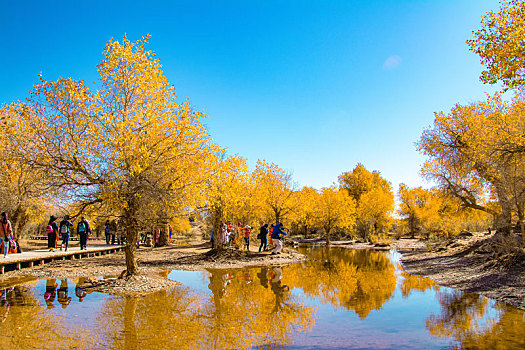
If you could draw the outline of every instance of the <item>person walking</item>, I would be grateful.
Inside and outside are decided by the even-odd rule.
[[[87,243],[88,237],[91,232],[91,230],[88,222],[83,215],[77,226],[77,233],[79,234],[80,244],[80,250],[87,249]]]
[[[282,223],[279,223],[275,225],[273,229],[271,238],[272,238],[276,245],[275,249],[272,251],[272,255],[281,254],[282,249],[283,245],[281,236],[287,235],[287,233],[284,229]]]
[[[244,244],[246,248],[247,251],[249,251],[250,236],[252,228],[248,225],[247,224],[244,228]]]
[[[6,212],[2,212],[1,214],[0,223],[1,228],[0,229],[0,237],[3,241],[4,249],[4,258],[6,258],[9,250],[10,244],[10,242],[13,238],[13,234],[11,222],[8,220],[8,216]]]
[[[107,245],[111,244],[110,243],[110,221],[108,220],[106,220],[104,230],[106,242]]]
[[[53,251],[57,248],[58,232],[58,227],[56,223],[57,218],[55,216],[51,215],[46,228],[46,232],[48,236],[48,247],[49,251]]]
[[[261,240],[261,243],[259,248],[259,252],[268,250],[267,249],[267,241],[268,229],[268,225],[267,223],[260,227],[260,232],[257,237],[257,238]]]
[[[59,227],[60,233],[62,237],[62,242],[60,250],[64,247],[65,247],[65,251],[68,251],[69,242],[70,238],[70,228],[73,227],[73,223],[69,220],[69,215],[65,215],[64,219],[60,222]]]

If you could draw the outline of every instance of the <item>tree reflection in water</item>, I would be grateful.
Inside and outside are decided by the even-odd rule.
[[[415,275],[405,272],[407,271],[402,271],[401,275],[403,279],[400,286],[401,293],[403,298],[408,298],[411,292],[414,291],[424,292],[429,289],[434,288],[435,290],[439,290],[439,286],[432,280],[428,278]]]
[[[321,302],[355,311],[358,316],[363,319],[373,310],[380,309],[384,303],[394,296],[396,284],[395,267],[385,252],[366,250],[357,250],[328,248],[303,249],[299,252],[307,255],[311,260],[305,262],[300,265],[293,265],[289,267],[297,277],[296,286],[300,288],[309,296],[318,298]]]
[[[438,291],[438,299],[441,306],[441,314],[428,316],[427,323],[427,328],[432,335],[443,337],[451,337],[461,343],[455,348],[482,349],[525,349],[525,321],[523,312],[513,307],[495,302],[491,303],[487,298],[477,294],[448,289]]]
[[[305,306],[292,296],[283,282],[284,278],[279,269],[262,268],[258,270],[209,270],[209,288],[212,293],[208,301],[186,287],[182,287],[137,298],[119,298],[106,301],[102,312],[97,319],[97,331],[101,333],[107,347],[118,349],[155,348],[248,348],[264,346],[272,347],[289,344],[293,330],[310,330],[314,322],[314,309]],[[257,283],[251,279],[257,272],[264,282]],[[265,287],[261,283],[271,284]]]
[[[2,336],[2,347],[9,349],[66,349],[70,348],[81,349],[94,349],[98,343],[98,337],[82,327],[67,324],[63,317],[56,316],[41,305],[41,299],[35,295],[35,290],[28,285],[19,285],[1,290],[0,313],[1,318],[0,329]]]

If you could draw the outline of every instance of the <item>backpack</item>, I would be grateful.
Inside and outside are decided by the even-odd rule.
[[[64,234],[68,233],[68,226],[65,224],[60,227],[60,231],[63,235]]]
[[[260,232],[257,237],[258,239],[262,239],[265,238],[268,232],[268,229],[264,226],[263,225],[260,229]]]
[[[52,225],[48,225],[46,228],[46,233],[53,233],[54,231]]]
[[[85,224],[83,221],[79,223],[78,230],[79,233],[84,233],[85,231]]]

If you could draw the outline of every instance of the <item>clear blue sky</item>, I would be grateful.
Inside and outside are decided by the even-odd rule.
[[[500,6],[497,0],[426,0],[334,1],[326,0],[150,1],[16,1],[0,0],[0,103],[24,100],[40,72],[50,81],[60,76],[84,80],[89,84],[97,80],[96,65],[100,62],[104,45],[111,36],[119,40],[125,32],[133,42],[148,33],[152,35],[149,46],[159,57],[169,80],[175,87],[179,96],[210,115],[206,122],[212,135],[218,144],[247,158],[252,168],[258,158],[273,162],[290,172],[299,184],[319,188],[331,185],[341,173],[352,170],[359,161],[369,170],[377,170],[397,188],[402,181],[410,186],[427,185],[418,175],[423,158],[414,147],[424,128],[432,124],[434,111],[448,110],[456,103],[468,103],[483,99],[486,91],[494,90],[478,81],[481,68],[478,57],[469,51],[465,42],[480,25],[481,15]]]

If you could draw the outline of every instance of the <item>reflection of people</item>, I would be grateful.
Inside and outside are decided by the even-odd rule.
[[[3,324],[6,320],[9,312],[10,304],[8,300],[8,295],[13,289],[13,287],[9,287],[11,288],[2,289],[0,299],[0,306],[1,308],[5,308],[5,311],[0,311],[1,324],[2,322]]]
[[[262,267],[260,271],[257,275],[260,281],[260,283],[264,288],[268,288],[268,282],[269,282],[267,277],[268,269],[267,267]]]
[[[46,290],[44,294],[44,298],[48,309],[54,308],[54,307],[53,303],[55,299],[56,293],[57,284],[55,279],[47,279],[46,284]]]
[[[67,279],[61,279],[61,283],[57,293],[57,300],[62,306],[62,308],[66,308],[70,303],[72,298],[68,296],[68,286]]]
[[[84,284],[87,279],[88,278],[82,277],[78,279],[75,289],[75,295],[79,298],[79,302],[82,302],[84,297],[87,295],[87,294],[81,286]]]
[[[290,288],[286,285],[281,286],[282,272],[282,268],[277,266],[272,268],[272,272],[271,285],[271,289],[276,297],[275,303],[275,307],[273,311],[276,311],[281,308],[285,298],[285,294]]]

